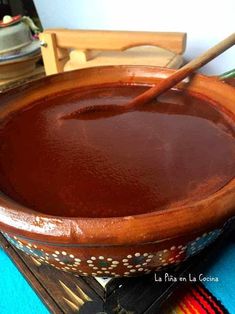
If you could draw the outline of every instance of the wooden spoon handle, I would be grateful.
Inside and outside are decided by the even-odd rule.
[[[129,109],[140,106],[142,105],[163,93],[172,87],[191,74],[196,70],[204,65],[216,57],[235,44],[235,33],[234,33],[198,57],[191,61],[187,64],[175,72],[167,78],[161,81],[155,86],[149,89],[145,92],[135,98],[125,105],[126,109]]]

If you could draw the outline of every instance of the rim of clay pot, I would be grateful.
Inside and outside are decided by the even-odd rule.
[[[235,177],[230,182],[218,191],[212,194],[208,197],[188,205],[161,210],[143,214],[119,217],[101,218],[90,218],[66,217],[47,215],[30,209],[17,203],[0,192],[0,227],[2,231],[21,236],[35,241],[46,242],[52,245],[56,243],[60,245],[93,246],[104,246],[141,244],[153,242],[160,242],[172,238],[189,235],[220,227],[230,218],[235,215]],[[1,97],[9,97],[9,102],[14,99],[14,95],[20,95],[21,98],[26,94],[38,92],[36,88],[42,88],[49,84],[62,82],[65,86],[67,80],[76,78],[76,75],[95,75],[103,71],[108,73],[122,71],[128,75],[131,83],[139,76],[139,80],[146,78],[142,75],[145,73],[147,78],[151,81],[151,73],[155,74],[155,79],[165,77],[174,71],[173,70],[157,67],[138,66],[108,66],[106,67],[92,68],[73,71],[40,79],[36,81],[6,92]],[[211,78],[196,74],[187,87],[197,93],[199,93],[205,84],[209,85],[206,97],[217,98],[216,102],[222,105],[219,100],[223,102],[222,111],[224,106],[223,100],[225,94],[226,96],[226,108],[235,116],[235,89],[219,81],[215,78]],[[7,110],[8,101],[3,107],[2,111]],[[178,87],[181,88],[186,85],[181,83]],[[208,90],[211,85],[214,89]],[[135,71],[139,73],[134,76]],[[29,102],[33,100],[30,96]]]

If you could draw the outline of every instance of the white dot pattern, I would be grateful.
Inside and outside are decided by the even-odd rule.
[[[154,252],[134,252],[120,258],[112,256],[105,256],[101,255],[97,256],[91,256],[86,259],[80,256],[76,256],[75,252],[70,252],[66,250],[58,250],[45,252],[43,248],[33,243],[29,243],[15,236],[11,236],[4,232],[5,236],[12,244],[25,253],[32,256],[42,263],[50,264],[59,270],[70,271],[86,276],[90,274],[94,276],[113,276],[117,277],[121,275],[130,276],[140,272],[145,273],[149,273],[152,269],[156,270],[160,270],[164,267],[172,264],[176,265],[188,257],[197,253],[217,238],[222,231],[218,229],[205,234],[197,238],[185,245],[180,244],[171,246],[160,251]]]

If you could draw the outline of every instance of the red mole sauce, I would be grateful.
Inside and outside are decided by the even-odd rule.
[[[62,119],[63,115],[72,113],[82,107],[93,105],[114,104],[122,104],[144,91],[146,86],[110,86],[81,90],[69,95],[58,96],[31,106],[14,114],[0,128],[0,189],[11,198],[24,205],[43,213],[64,216],[89,217],[110,217],[145,213],[191,203],[204,198],[219,190],[233,178],[235,173],[235,129],[231,118],[219,112],[210,101],[185,92],[171,91],[139,110],[118,114],[95,112],[90,113],[83,119]]]

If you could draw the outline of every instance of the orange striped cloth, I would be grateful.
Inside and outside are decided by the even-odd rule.
[[[183,289],[178,289],[173,295],[170,299],[166,306],[162,309],[162,313],[167,314],[230,314],[223,305],[205,288],[203,284],[199,283],[187,284]]]

